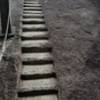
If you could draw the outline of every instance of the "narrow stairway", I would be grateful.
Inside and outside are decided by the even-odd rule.
[[[21,20],[21,31],[22,31],[20,35],[21,36],[21,40],[22,58],[22,66],[23,66],[20,78],[20,81],[18,91],[18,100],[58,100],[57,95],[58,92],[57,87],[56,73],[54,71],[53,66],[54,68],[54,63],[52,55],[51,56],[52,48],[49,39],[48,30],[45,23],[44,16],[42,10],[42,6],[39,2],[39,0],[24,0],[23,9],[23,14]]]

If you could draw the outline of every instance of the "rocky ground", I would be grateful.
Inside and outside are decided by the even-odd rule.
[[[100,29],[100,17],[99,13],[100,7],[99,9],[100,1],[98,0],[99,1],[93,0],[40,0],[43,4],[43,9],[45,14],[46,20],[49,30],[49,32],[51,36],[51,40],[54,50],[53,48],[53,53],[55,60],[55,69],[57,72],[58,77],[59,81],[59,87],[60,87],[59,91],[59,96],[60,100],[100,100],[100,94],[99,96],[100,90],[100,67],[99,69],[100,61],[100,43],[99,38],[100,40],[100,33],[99,35]]]
[[[100,100],[100,94],[99,96],[100,90],[100,67],[99,69],[100,61],[100,34],[99,36],[100,28],[100,12],[99,14],[100,8],[100,1],[98,0],[40,0],[43,5],[43,9],[48,28],[49,28],[49,33],[51,37],[50,39],[52,43],[54,50],[53,48],[53,52],[55,63],[55,70],[57,73],[59,84],[59,100]],[[1,65],[0,70],[0,87],[2,87],[0,90],[0,100],[14,100],[14,95],[16,91],[12,91],[16,88],[17,77],[18,73],[18,70],[16,70],[16,66],[19,65],[19,50],[18,37],[16,36],[14,40],[13,38],[11,43],[11,41],[9,41],[10,45],[8,47],[6,54],[7,55],[4,59]],[[16,28],[16,32],[18,32],[19,26],[19,20],[21,13],[21,7],[22,1],[19,0],[15,1],[16,0],[12,1],[13,6],[12,9],[12,20],[13,24]],[[10,69],[9,66],[14,66]],[[17,40],[14,42],[12,41]],[[13,59],[15,60],[10,60]]]

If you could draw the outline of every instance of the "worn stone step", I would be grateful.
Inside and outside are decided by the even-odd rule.
[[[24,1],[24,4],[41,4],[38,2],[28,1]]]
[[[26,41],[22,41],[21,45],[22,49],[22,52],[27,52],[25,53],[30,52],[51,52],[52,48],[51,47],[51,43],[47,40],[24,40]]]
[[[44,12],[40,11],[32,11],[28,10],[30,11],[24,10],[23,13],[32,14],[42,14]]]
[[[46,78],[48,79],[43,79],[29,80],[24,80],[20,82],[19,88],[19,92],[26,92],[37,91],[41,90],[39,91],[44,90],[56,90],[57,88],[57,80],[54,78]]]
[[[23,10],[26,11],[42,11],[42,7],[23,7]]]
[[[44,15],[42,14],[23,14],[23,18],[44,18]]]
[[[24,0],[25,2],[30,1],[39,2],[41,0]]]
[[[39,96],[29,97],[24,97],[18,99],[20,100],[58,100],[57,97],[57,95],[41,95],[43,96]]]
[[[26,1],[32,1],[37,2],[41,0],[23,0]]]
[[[42,65],[24,65],[23,68],[21,76],[22,81],[23,80],[32,80],[35,79],[33,80],[38,79],[53,78],[56,78],[56,74],[53,69],[53,64],[46,64]]]
[[[22,60],[27,62],[30,61],[35,61],[46,60],[49,61],[47,60],[52,60],[52,58],[51,54],[47,52],[48,53],[43,53],[45,52],[41,53],[23,53],[22,56]]]
[[[40,4],[40,2],[38,1],[24,1],[24,4]]]
[[[42,8],[40,7],[23,7],[24,10],[42,10]]]
[[[31,29],[37,29],[41,28],[39,29],[44,28],[42,29],[46,28],[46,25],[44,24],[30,24],[32,25],[28,24],[25,24],[21,26],[22,28]]]
[[[41,22],[45,20],[42,18],[22,18],[21,21],[37,21]]]
[[[46,48],[51,47],[51,45],[50,41],[46,40],[26,40],[21,42],[21,47],[30,48],[31,47],[35,47]]]
[[[20,75],[41,75],[45,74],[54,73],[55,72],[53,68],[54,67],[53,64],[46,64],[42,65],[24,65],[22,70],[22,74]]]
[[[23,0],[26,1],[41,1],[39,0]]]
[[[53,58],[51,54],[49,53],[44,52],[42,53],[23,53],[22,56],[22,60],[24,65],[30,65],[43,64],[50,64],[48,63],[52,64],[53,62]]]
[[[39,0],[23,0],[26,1],[41,1]]]
[[[42,9],[33,9],[35,8],[31,9],[27,9],[25,8],[22,10],[27,11],[42,11]]]
[[[24,7],[42,7],[41,4],[23,4]]]
[[[22,18],[21,20],[23,24],[44,24],[45,22],[43,18]]]
[[[26,1],[41,1],[39,0],[23,0]]]
[[[45,24],[25,24],[21,26],[21,27],[23,31],[24,32],[26,32],[29,31],[27,32],[32,31],[48,31],[48,30]]]
[[[28,4],[32,3],[30,4],[39,4],[39,1],[24,1],[24,3]]]
[[[39,2],[41,0],[23,0],[26,1],[32,1]]]
[[[38,29],[39,28],[46,28],[46,25],[44,24],[30,24],[32,25],[28,24],[25,24],[20,27],[30,29],[34,28]]]
[[[21,39],[24,40],[32,40],[35,39],[33,40],[42,39],[48,39],[49,35],[48,36],[48,32],[44,31],[45,32],[26,32],[20,33]]]
[[[32,3],[30,2],[35,3],[40,3],[40,1],[38,0],[24,0],[25,3]]]

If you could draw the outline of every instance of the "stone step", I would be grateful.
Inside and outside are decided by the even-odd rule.
[[[30,10],[30,11],[34,10],[38,11],[42,11],[42,8],[40,7],[23,7],[23,10]]]
[[[22,56],[23,65],[30,65],[43,64],[52,64],[53,62],[53,58],[51,54],[50,53],[46,53],[45,52],[41,53],[23,53]]]
[[[40,2],[38,1],[24,1],[25,4],[40,4]]]
[[[30,24],[32,25],[28,24],[24,24],[23,26],[22,24],[22,28],[32,29],[33,28],[37,28],[35,29],[42,28],[46,28],[46,25],[44,24]]]
[[[30,1],[39,2],[41,0],[23,0],[26,1]]]
[[[39,0],[23,0],[26,1],[41,1]]]
[[[18,99],[20,100],[58,100],[57,95],[43,95],[41,96],[28,97],[24,97]]]
[[[24,80],[20,82],[19,88],[19,92],[24,92],[22,93],[27,92],[35,91],[48,90],[56,90],[57,88],[57,80],[54,78],[46,78],[48,79],[43,79],[29,80]]]
[[[35,39],[33,40],[42,39],[48,39],[49,35],[48,36],[48,32],[44,31],[45,32],[26,32],[20,33],[21,39],[24,40],[32,40]]]
[[[28,10],[30,11],[24,10],[23,13],[26,14],[24,13],[29,14],[42,14],[44,12],[40,11],[32,11]]]
[[[23,0],[26,1],[41,1],[39,0]]]
[[[23,14],[23,18],[44,18],[44,15],[42,14]]]
[[[23,24],[33,24],[31,23],[36,24],[44,24],[45,22],[43,18],[22,18],[21,20]]]
[[[23,4],[24,7],[42,7],[41,4]]]
[[[24,1],[24,3],[28,4],[32,3],[30,4],[39,4],[39,1]]]
[[[22,74],[20,75],[41,75],[50,73],[54,73],[55,72],[53,68],[54,67],[53,64],[47,64],[43,65],[24,65],[22,70]]]
[[[53,78],[56,78],[56,74],[54,70],[53,69],[53,64],[45,64],[43,65],[24,65],[23,68],[21,75],[21,79],[24,80],[32,80],[35,79],[33,80],[38,79]]]
[[[38,2],[28,1],[24,1],[24,4],[41,4]]]
[[[48,31],[48,30],[45,24],[25,24],[20,27],[23,29],[23,32],[27,32],[28,30],[28,32],[33,31]]]
[[[32,1],[39,2],[41,0],[23,0],[26,1]]]
[[[27,9],[25,8],[22,10],[27,11],[42,11],[42,9],[33,9],[35,8],[31,9]]]
[[[51,52],[52,48],[51,47],[51,43],[47,40],[24,40],[26,41],[22,41],[21,45],[22,49],[22,52],[26,53],[25,52],[27,53],[28,51],[29,53],[32,52]]]
[[[23,7],[24,11],[25,9],[28,10],[42,10],[42,8],[40,7]]]

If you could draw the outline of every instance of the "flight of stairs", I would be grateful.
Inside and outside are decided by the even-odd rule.
[[[56,74],[54,71],[53,66],[54,68],[54,63],[52,55],[51,56],[52,48],[49,39],[48,30],[45,23],[44,18],[44,16],[42,10],[42,6],[39,2],[39,0],[24,0],[23,9],[23,14],[21,20],[21,30],[22,32],[20,34],[21,38],[22,60],[22,64],[23,68],[22,69],[20,78],[20,82],[18,86],[18,100],[58,100],[57,93],[58,95],[57,84]]]

